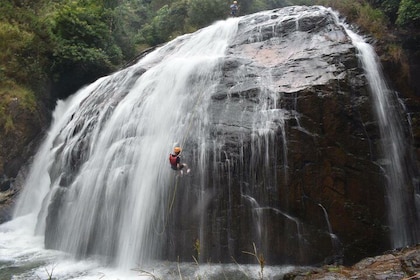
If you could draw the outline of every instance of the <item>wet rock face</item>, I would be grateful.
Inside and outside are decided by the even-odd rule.
[[[286,11],[291,15],[285,19],[279,16],[284,10],[250,19],[245,17],[239,25],[237,38],[228,51],[228,57],[223,66],[223,78],[216,93],[211,98],[210,110],[212,124],[209,133],[217,143],[219,155],[214,158],[216,169],[209,172],[216,175],[207,179],[209,202],[206,209],[206,233],[201,240],[212,240],[201,244],[201,255],[203,259],[230,261],[233,255],[237,261],[255,261],[255,258],[240,252],[252,252],[254,242],[269,263],[352,263],[366,256],[379,253],[389,248],[384,193],[385,179],[380,168],[375,162],[379,154],[379,135],[366,79],[360,66],[355,49],[342,27],[336,23],[333,16],[315,8],[293,7]],[[181,228],[173,237],[195,240],[196,236]],[[211,250],[217,246],[221,250]]]
[[[44,125],[47,121],[48,112],[43,107],[38,105],[30,110],[23,105],[24,101],[17,98],[13,98],[5,109],[5,115],[10,117],[8,124],[4,123],[0,125],[0,218],[0,224],[11,219],[13,204],[23,184],[23,179],[21,178],[26,170],[25,166],[31,156],[35,154],[38,145],[41,139],[42,130],[46,128]]]
[[[341,279],[417,279],[420,275],[420,250],[418,245],[417,247],[405,248],[399,251],[395,250],[376,257],[365,258],[351,267],[339,266],[326,266],[319,268],[313,268],[297,270],[286,274],[284,277],[285,280],[299,280],[310,279],[314,280]]]
[[[194,162],[194,157],[186,159],[193,167],[206,166],[204,174],[192,173],[176,191],[175,201],[168,220],[168,229],[164,232],[167,243],[164,257],[175,261],[191,261],[192,255],[202,262],[255,262],[255,256],[263,257],[267,265],[284,263],[303,264],[336,263],[352,263],[366,256],[377,254],[389,248],[386,208],[384,204],[385,176],[376,161],[380,157],[378,128],[373,113],[373,106],[364,74],[359,63],[356,51],[342,27],[336,23],[333,15],[318,7],[291,7],[264,14],[245,16],[239,24],[238,35],[228,49],[226,59],[219,65],[222,70],[221,80],[210,99],[206,127],[210,150],[202,151],[198,148],[192,152],[207,153],[206,162]],[[46,247],[57,248],[56,234],[62,197],[73,178],[71,173],[62,175],[60,183],[61,189],[50,208],[46,223],[53,225],[46,234]],[[82,154],[76,153],[71,157],[76,168],[70,171],[75,173],[83,162]],[[61,176],[58,165],[49,170],[52,177]],[[77,145],[82,151],[88,143],[82,142]],[[6,182],[1,188],[12,189]]]

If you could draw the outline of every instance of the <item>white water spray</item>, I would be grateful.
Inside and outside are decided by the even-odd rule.
[[[40,212],[42,202],[51,209],[58,202],[60,210],[50,209],[48,216],[40,216],[39,220],[51,224],[46,233],[46,244],[77,255],[99,254],[107,256],[114,256],[119,267],[130,268],[158,256],[159,248],[159,237],[154,228],[154,220],[161,207],[160,203],[173,183],[172,171],[168,167],[167,157],[175,143],[183,144],[191,132],[191,124],[198,117],[196,112],[205,109],[205,102],[197,104],[198,99],[203,100],[212,92],[214,82],[220,74],[219,66],[225,50],[236,31],[238,19],[233,19],[226,22],[217,23],[192,35],[186,35],[163,47],[137,64],[121,72],[102,79],[82,90],[69,100],[59,105],[52,128],[38,155],[27,185],[18,205],[15,216]],[[139,78],[137,73],[144,72]],[[165,61],[161,59],[170,55]]]
[[[251,180],[240,183],[242,197],[255,200],[251,205],[258,215],[257,238],[266,253],[271,245],[265,239],[262,218],[267,213],[274,213],[273,219],[289,220],[299,239],[299,250],[304,248],[300,246],[304,229],[299,220],[276,206],[277,177],[277,159],[271,155],[283,154],[284,185],[288,182],[287,138],[284,121],[293,117],[299,122],[297,114],[280,108],[281,92],[294,91],[313,85],[298,74],[291,76],[297,80],[290,89],[274,82],[271,71],[260,74],[264,77],[255,83],[259,96],[258,101],[239,114],[232,115],[229,106],[243,108],[238,104],[247,99],[240,96],[247,79],[246,67],[242,65],[227,96],[238,102],[224,102],[210,114],[208,108],[210,96],[220,82],[226,50],[237,31],[238,19],[229,19],[193,34],[182,36],[148,55],[134,66],[99,80],[76,94],[70,99],[59,103],[51,130],[37,156],[17,208],[15,216],[24,221],[31,219],[31,223],[20,223],[33,232],[35,228],[34,217],[38,215],[38,233],[45,233],[47,247],[59,249],[84,258],[91,255],[109,256],[125,271],[159,257],[162,248],[168,244],[162,234],[169,215],[175,216],[179,208],[168,214],[166,202],[173,199],[174,177],[168,166],[167,157],[175,143],[185,146],[189,144],[198,145],[196,149],[185,149],[184,158],[195,158],[194,172],[196,186],[183,191],[185,196],[178,200],[180,204],[193,201],[193,192],[199,193],[196,208],[190,215],[198,214],[197,233],[201,246],[220,251],[226,249],[219,246],[214,249],[205,241],[212,229],[204,228],[210,224],[218,226],[217,234],[227,233],[228,254],[234,253],[236,241],[230,230],[238,226],[232,205],[238,192],[234,188],[238,186],[236,179],[231,177],[231,171],[237,167],[236,159],[243,170],[235,174],[245,174]],[[224,148],[227,136],[213,127],[224,125],[225,116],[234,119],[229,125],[240,128],[238,158],[232,157]],[[216,202],[222,204],[226,201],[214,199],[216,192],[223,192],[220,183],[223,175],[228,176],[228,200],[226,224],[216,215],[210,215],[207,206]],[[300,18],[300,12],[311,14],[325,12],[320,8],[312,10],[303,7],[279,11],[286,21]],[[251,30],[259,17],[269,18],[268,29],[274,32],[277,19],[269,11],[242,23]],[[296,54],[296,47],[303,52],[305,46],[299,46],[291,40],[279,61],[285,61]],[[406,222],[401,222],[402,232],[394,232],[395,236],[407,236],[403,242],[410,238]],[[249,42],[262,40],[262,27],[261,32],[250,38]],[[331,73],[321,77],[320,84],[334,77]],[[273,60],[268,59],[259,62],[272,66]],[[217,242],[221,239],[211,237],[208,243]],[[183,245],[195,240],[182,240]],[[283,148],[282,154],[272,151]],[[263,179],[256,177],[257,172],[263,175]],[[271,42],[277,44],[278,37]],[[310,43],[315,44],[320,37]]]
[[[387,197],[389,222],[391,230],[391,241],[394,248],[400,248],[407,245],[415,244],[419,239],[419,230],[416,222],[419,209],[410,209],[409,205],[414,205],[408,202],[415,195],[409,191],[412,184],[410,175],[407,169],[406,157],[409,148],[406,143],[401,121],[401,117],[398,113],[398,104],[395,100],[393,93],[387,86],[379,64],[377,56],[372,46],[364,41],[362,37],[347,29],[346,31],[351,38],[358,51],[369,84],[381,135],[384,168],[387,181]]]

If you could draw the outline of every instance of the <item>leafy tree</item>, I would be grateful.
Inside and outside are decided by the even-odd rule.
[[[160,44],[164,42],[169,38],[170,34],[170,30],[169,11],[169,7],[166,5],[159,9],[150,23],[145,24],[139,32],[136,38],[137,43],[146,45],[147,46],[151,46]]]
[[[417,0],[401,0],[401,2],[398,11],[398,17],[396,22],[397,24],[402,26],[407,25],[412,25],[419,24],[420,22],[420,2]]]
[[[123,4],[123,0],[102,0],[102,4],[104,8],[107,8],[114,9]]]
[[[121,49],[125,60],[128,60],[137,54],[138,50],[136,48],[136,36],[141,28],[152,20],[152,14],[147,3],[141,0],[132,0],[130,1],[126,1],[115,7],[112,11],[112,35],[114,38],[116,43]]]
[[[165,5],[159,9],[150,24],[145,24],[139,33],[137,37],[137,42],[142,43],[148,45],[157,45],[165,42],[181,34],[185,33],[185,20],[187,17],[187,4],[185,1],[175,2],[172,6]]]
[[[173,3],[170,8],[168,17],[169,16],[171,24],[170,29],[171,36],[170,39],[173,39],[173,37],[178,36],[185,33],[187,29],[186,28],[186,20],[188,16],[188,5],[187,1],[183,0],[181,0],[181,1]]]
[[[81,84],[90,82],[99,76],[108,73],[114,69],[116,65],[122,62],[122,53],[120,48],[115,42],[111,32],[110,20],[111,16],[109,9],[105,9],[94,1],[69,1],[59,7],[61,8],[54,14],[51,22],[52,26],[53,40],[55,44],[53,52],[55,78],[59,89],[67,91],[74,92]],[[65,92],[66,96],[70,92]]]
[[[25,77],[30,73],[25,73],[25,71],[21,71],[20,62],[20,57],[22,57],[24,49],[29,47],[33,39],[34,34],[21,29],[19,25],[13,25],[6,22],[0,22],[0,50],[2,50],[0,53],[0,60],[2,64],[1,74],[0,79],[4,80],[6,77],[14,79],[20,81],[25,80]]]
[[[394,23],[395,22],[397,18],[397,14],[400,3],[400,0],[384,0],[386,1],[382,1],[381,0],[380,7],[384,12],[390,20],[390,22]]]
[[[169,15],[170,15],[170,10],[168,5],[164,5],[163,7],[158,10],[156,16],[153,18],[152,23],[154,33],[155,43],[158,44],[165,42],[170,35],[171,31],[171,26],[170,28],[171,23]]]
[[[168,6],[170,5],[172,1],[170,0],[149,0],[151,11],[155,13],[160,10],[163,6],[167,5]]]
[[[80,86],[112,71],[147,47],[163,43],[177,36],[208,25],[217,20],[229,17],[229,5],[234,0],[1,0],[0,8],[0,82],[6,81],[12,84],[20,84],[30,89],[43,92],[50,74],[53,75],[55,89],[67,89],[59,96],[65,96],[77,90]],[[419,22],[420,12],[420,2],[416,0],[244,0],[238,0],[240,7],[240,15],[244,15],[262,10],[278,8],[290,5],[302,5],[321,4],[332,7],[347,17],[348,21],[358,24],[366,32],[380,39],[387,23],[383,13],[390,19],[391,24],[395,22],[402,27],[416,26]]]
[[[225,0],[190,0],[189,5],[188,12],[189,20],[189,24],[197,28],[201,28],[208,25],[217,20],[226,18],[229,14],[229,7]]]
[[[155,33],[152,25],[148,23],[146,23],[141,29],[135,37],[135,43],[144,47],[145,48],[146,48],[152,45],[156,45],[158,40],[155,37]]]
[[[41,21],[32,9],[28,9],[14,6],[11,1],[0,2],[0,13],[2,17],[0,21],[0,80],[18,84],[41,91],[44,90],[47,77],[47,72],[51,65],[49,59],[50,43],[48,29],[45,22]]]
[[[96,58],[99,64],[107,64],[120,62],[121,54],[113,41],[108,24],[110,15],[108,10],[94,4],[89,4],[89,6],[79,6],[76,1],[71,1],[59,10],[54,19],[54,24],[53,31],[57,45],[55,52],[55,56],[60,59],[67,60],[76,61],[84,63],[93,63]]]

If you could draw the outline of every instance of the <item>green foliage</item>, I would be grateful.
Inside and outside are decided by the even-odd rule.
[[[7,3],[3,3],[0,7],[0,13],[6,15],[0,22],[0,81],[12,80],[19,84],[25,85],[31,88],[39,88],[41,84],[45,83],[46,77],[46,70],[49,66],[49,57],[48,53],[49,45],[49,39],[46,29],[45,24],[39,20],[31,10],[19,9],[13,9],[13,6]],[[15,17],[16,12],[19,16]]]
[[[156,14],[153,18],[150,24],[145,24],[136,37],[138,43],[148,45],[155,45],[163,43],[175,37],[184,33],[185,24],[185,20],[187,17],[187,2],[183,1],[175,2],[173,6],[165,5],[158,10]]]
[[[3,71],[1,73],[0,79],[4,80],[7,77],[14,77],[20,80],[22,73],[20,67],[19,59],[22,55],[24,49],[28,48],[33,39],[34,35],[33,34],[21,29],[19,25],[13,25],[7,22],[0,22],[0,50],[2,50],[0,53],[0,60],[2,67]]]
[[[168,5],[164,5],[164,6],[160,8],[157,12],[156,16],[153,18],[152,23],[153,28],[154,32],[154,37],[156,40],[155,42],[158,44],[165,42],[167,38],[169,38],[171,29],[170,24],[171,24],[169,14],[170,14],[170,10]]]
[[[338,11],[344,16],[345,16],[348,22],[351,22],[356,24],[366,32],[370,34],[379,39],[383,38],[385,35],[387,23],[387,19],[384,13],[379,9],[375,9],[370,5],[365,2],[361,1],[347,0],[338,1],[330,0],[318,0],[317,3],[321,5],[329,6]]]
[[[91,82],[99,77],[107,74],[116,69],[123,61],[123,57],[122,50],[116,42],[113,32],[113,15],[112,10],[103,7],[98,1],[92,0],[77,1],[75,0],[68,0],[62,3],[52,12],[46,16],[45,21],[48,22],[51,36],[51,53],[52,69],[51,77],[54,81],[53,88],[59,98],[64,97],[76,91],[83,85]]]
[[[152,25],[147,23],[146,23],[135,37],[135,40],[136,44],[141,45],[143,45],[145,49],[146,48],[151,45],[156,45],[158,40],[154,38],[155,33]]]
[[[267,2],[278,2],[274,0],[274,1],[256,0],[250,5],[249,10],[252,14],[252,11],[256,11],[267,10],[272,9],[270,3]],[[241,11],[242,12],[243,12],[242,8]]]
[[[188,2],[184,0],[181,0],[181,1],[173,3],[170,8],[169,15],[169,20],[171,27],[171,35],[170,39],[172,39],[177,36],[184,34],[186,31],[186,20],[188,16]]]
[[[383,10],[386,15],[390,20],[393,24],[395,22],[397,18],[397,14],[400,3],[400,0],[383,0],[385,1],[381,1],[380,6],[381,10]]]
[[[398,17],[396,23],[401,26],[419,24],[420,22],[420,2],[417,0],[401,0],[401,2],[398,11]]]
[[[360,6],[359,11],[358,17],[356,21],[358,25],[362,27],[369,33],[375,35],[376,38],[381,39],[385,36],[385,28],[387,24],[386,18],[384,14],[381,10],[372,8],[372,6],[365,4]]]
[[[229,5],[227,5],[225,0],[190,0],[188,10],[189,24],[197,28],[201,28],[210,24],[217,20],[223,19],[227,17],[229,13]],[[240,7],[240,14],[241,12],[241,5]]]
[[[152,13],[147,5],[140,0],[132,0],[130,1],[125,1],[113,9],[111,13],[112,17],[111,19],[112,25],[112,34],[116,43],[122,51],[125,60],[128,60],[137,54],[136,46],[138,41],[136,38],[139,30],[143,28],[147,23],[151,21]]]
[[[349,22],[353,22],[357,19],[359,11],[360,5],[358,2],[351,0],[336,1],[332,0],[318,0],[316,4],[327,6],[327,7],[331,7],[336,10],[339,11],[342,15],[346,17]]]
[[[13,120],[12,115],[16,115],[16,110],[23,110],[34,111],[36,107],[36,100],[35,96],[32,91],[13,82],[9,81],[0,81],[0,130],[4,130],[6,134],[14,129],[14,124]]]
[[[2,0],[0,6],[0,82],[8,82],[21,85],[41,96],[52,79],[55,92],[67,88],[63,97],[77,90],[80,86],[112,71],[148,47],[163,43],[187,32],[191,32],[217,21],[228,17],[231,0],[51,0]],[[402,27],[414,26],[420,22],[420,2],[416,0],[244,0],[238,0],[240,8],[239,15],[244,15],[262,10],[278,8],[290,5],[313,5],[318,4],[333,7],[346,17],[347,21],[358,24],[364,31],[379,39],[386,35],[386,25],[396,22]]]
[[[75,1],[70,1],[61,7],[53,17],[52,21],[53,25],[52,27],[53,37],[55,44],[53,55],[55,59],[55,67],[59,70],[63,67],[76,64],[82,68],[99,67],[104,67],[112,69],[112,66],[121,63],[122,53],[120,49],[115,43],[111,33],[109,25],[110,12],[95,3],[97,1],[84,1],[85,5]]]

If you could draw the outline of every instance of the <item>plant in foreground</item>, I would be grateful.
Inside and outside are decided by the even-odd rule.
[[[259,275],[260,275],[260,279],[263,279],[264,277],[264,273],[265,259],[263,253],[258,253],[257,250],[255,243],[253,243],[253,246],[254,252],[248,252],[244,251],[242,252],[250,255],[255,256],[260,266],[260,270]]]

